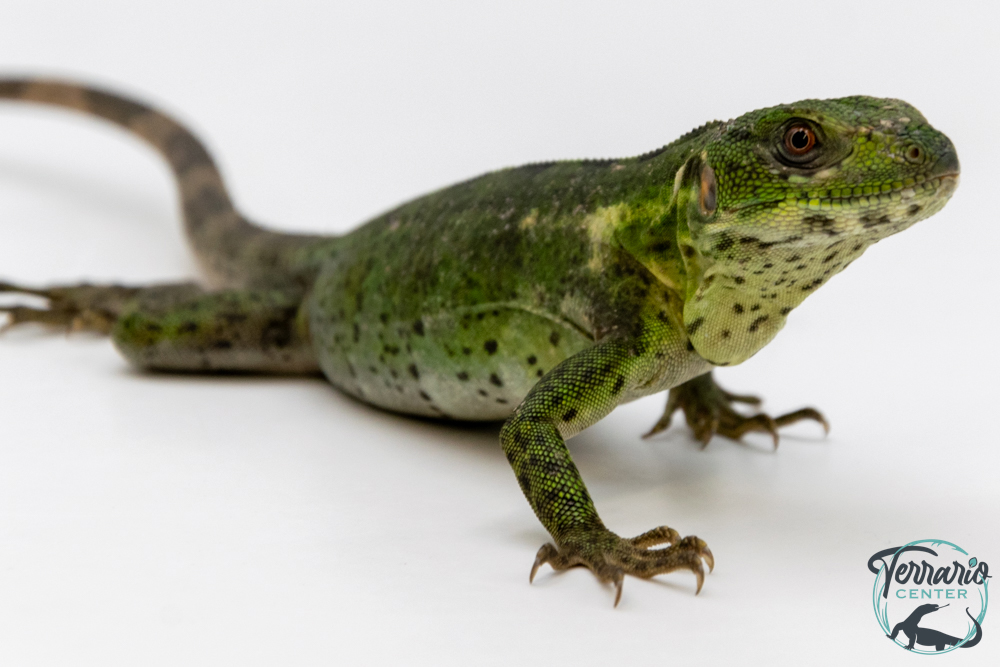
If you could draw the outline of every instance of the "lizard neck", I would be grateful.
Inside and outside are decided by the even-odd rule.
[[[710,124],[693,132],[665,148],[650,161],[656,164],[659,177],[657,185],[638,192],[624,204],[614,231],[614,242],[652,273],[659,281],[682,297],[688,292],[689,270],[683,254],[693,252],[678,234],[686,227],[682,218],[684,193],[680,187],[684,172],[684,166],[691,156],[699,153],[714,126]],[[633,160],[634,164],[643,161],[641,157]]]

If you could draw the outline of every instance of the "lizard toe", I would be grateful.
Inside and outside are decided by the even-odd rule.
[[[801,421],[808,420],[814,421],[820,424],[823,428],[825,434],[829,434],[830,426],[823,414],[817,410],[812,408],[803,408],[777,417],[774,421],[779,428],[785,426]]]

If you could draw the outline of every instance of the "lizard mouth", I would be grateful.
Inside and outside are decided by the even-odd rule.
[[[915,199],[925,199],[943,194],[949,197],[957,186],[960,172],[954,171],[930,176],[921,176],[909,179],[904,182],[887,183],[877,186],[834,188],[811,192],[806,195],[790,193],[783,199],[761,202],[751,202],[744,205],[726,209],[726,213],[743,213],[755,209],[780,207],[816,211],[841,211],[883,207]]]
[[[798,208],[813,210],[825,210],[834,211],[846,209],[859,209],[881,207],[917,198],[933,197],[943,190],[948,196],[956,188],[959,177],[958,172],[951,172],[931,177],[920,177],[909,179],[905,182],[863,187],[858,194],[858,188],[833,189],[818,193],[816,197],[791,196]]]

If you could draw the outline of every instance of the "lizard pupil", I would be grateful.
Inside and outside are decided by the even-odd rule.
[[[787,149],[794,155],[799,156],[808,152],[815,144],[815,135],[810,128],[800,126],[795,126],[787,132],[785,141]]]
[[[815,146],[817,142],[815,133],[809,126],[802,124],[795,124],[788,128],[784,136],[784,148],[787,156],[793,159],[802,158],[808,155]]]

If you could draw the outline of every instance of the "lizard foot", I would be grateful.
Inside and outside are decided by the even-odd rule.
[[[825,432],[829,433],[829,424],[820,412],[812,408],[805,408],[776,417],[761,413],[748,417],[733,409],[732,403],[759,405],[761,400],[754,396],[732,394],[719,387],[710,373],[693,379],[670,390],[665,410],[662,417],[643,437],[647,438],[668,429],[673,413],[679,409],[683,411],[688,424],[704,448],[715,434],[739,441],[747,432],[763,432],[771,435],[776,449],[779,442],[778,428],[804,420],[816,421],[823,426]]]
[[[19,305],[0,306],[0,313],[7,314],[7,321],[0,331],[4,331],[19,324],[36,323],[70,332],[83,331],[109,334],[125,304],[138,293],[139,289],[115,285],[100,286],[85,284],[40,289],[24,287],[7,283],[0,283],[0,292],[34,296],[47,299],[47,307],[37,308]]]
[[[694,536],[681,537],[677,531],[665,526],[661,526],[633,538],[622,538],[603,527],[570,535],[561,540],[559,546],[547,543],[539,549],[529,577],[531,583],[541,565],[548,563],[556,571],[578,566],[587,566],[602,582],[614,584],[616,591],[614,604],[616,608],[621,598],[623,582],[625,574],[646,578],[680,569],[689,569],[697,578],[697,593],[701,591],[705,575],[702,561],[708,564],[710,573],[714,568],[714,557],[704,541]],[[658,545],[670,545],[664,548],[650,549]]]

